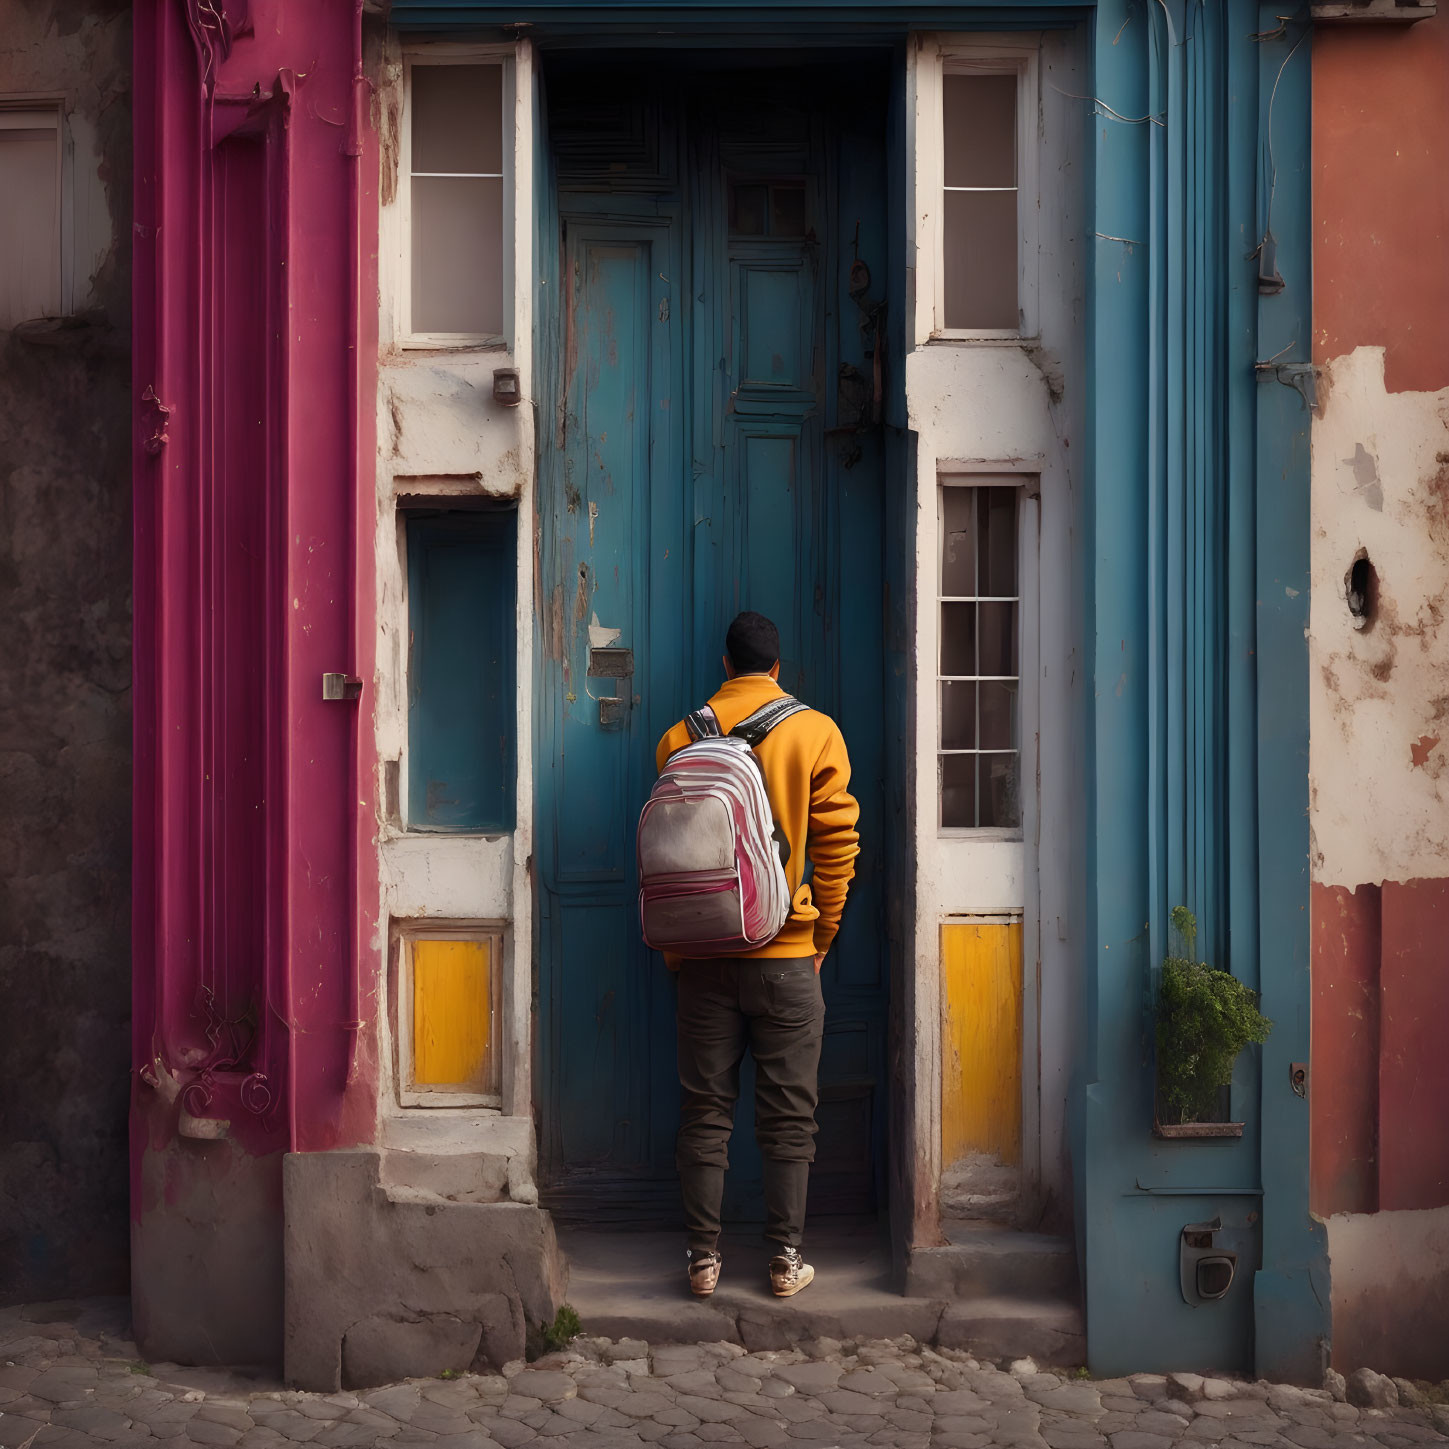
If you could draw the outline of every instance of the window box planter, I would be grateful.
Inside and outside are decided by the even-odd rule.
[[[1180,906],[1172,910],[1171,925],[1182,950],[1164,959],[1158,987],[1155,1013],[1156,1069],[1154,1135],[1164,1139],[1234,1138],[1243,1136],[1244,1123],[1228,1121],[1229,1089],[1236,1060],[1246,1046],[1265,1041],[1274,1024],[1259,1012],[1257,994],[1230,974],[1195,959],[1196,919],[1190,911]]]

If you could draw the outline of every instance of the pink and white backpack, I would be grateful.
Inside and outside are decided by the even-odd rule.
[[[637,833],[641,929],[647,945],[676,955],[697,958],[745,953],[772,941],[790,917],[790,896],[762,769],[753,750],[779,722],[809,707],[788,695],[765,704],[725,735],[708,704],[685,718],[692,741],[669,757],[641,813]]]

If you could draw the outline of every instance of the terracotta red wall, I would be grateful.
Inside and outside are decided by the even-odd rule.
[[[1320,1214],[1441,1207],[1449,1203],[1449,1051],[1444,1034],[1449,1018],[1449,880],[1426,880],[1349,888],[1314,886],[1312,1139],[1313,1207]]]
[[[1449,384],[1449,269],[1444,260],[1449,243],[1449,16],[1410,25],[1320,27],[1313,36],[1314,358],[1321,363],[1363,344],[1387,346],[1386,384],[1389,391],[1435,391]]]
[[[1346,866],[1341,847],[1317,856],[1313,900],[1312,1198],[1314,1210],[1324,1215],[1449,1206],[1449,903],[1449,887],[1437,849],[1406,831],[1397,836],[1396,860],[1360,857]],[[1314,359],[1325,366],[1361,347],[1383,347],[1386,394],[1436,393],[1449,384],[1449,15],[1411,25],[1318,27],[1313,41]],[[1399,608],[1410,618],[1432,590],[1391,555],[1374,559],[1386,590],[1400,592]],[[1378,402],[1337,396],[1330,381],[1320,411],[1356,405],[1368,450],[1395,425]],[[1336,810],[1355,785],[1338,764],[1314,782],[1318,800],[1332,791]],[[1325,673],[1330,705],[1321,717],[1330,731],[1344,709],[1357,708]],[[1414,481],[1385,475],[1376,519],[1405,493]],[[1409,678],[1383,674],[1379,696],[1408,700]],[[1415,670],[1449,670],[1433,648],[1404,663]],[[1366,798],[1360,803],[1365,821],[1391,805]],[[1427,770],[1419,789],[1433,792],[1438,777]],[[1315,469],[1332,469],[1334,457],[1315,458]],[[1449,550],[1441,548],[1444,577],[1449,577]]]

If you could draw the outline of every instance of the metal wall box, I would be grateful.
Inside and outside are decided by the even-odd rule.
[[[625,678],[632,677],[634,670],[632,649],[612,646],[590,648],[587,673],[590,678]]]

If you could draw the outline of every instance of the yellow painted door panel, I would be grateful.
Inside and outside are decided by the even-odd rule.
[[[491,977],[490,942],[483,940],[415,939],[412,943],[413,1085],[486,1088],[491,1072]]]
[[[984,921],[945,924],[942,928],[943,1036],[942,1139],[943,1161],[947,1166],[970,1154],[989,1153],[1008,1165],[1019,1165],[1021,1155],[1022,1065],[1022,923]]]

